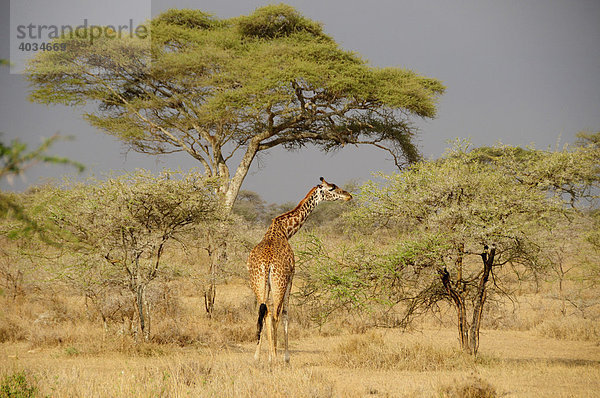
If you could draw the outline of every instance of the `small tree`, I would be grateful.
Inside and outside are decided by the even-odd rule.
[[[256,224],[262,224],[267,222],[265,214],[266,213],[265,202],[258,193],[246,190],[241,190],[237,198],[233,208],[234,213],[241,216],[245,221]]]
[[[214,189],[215,181],[200,177],[196,173],[182,174],[165,171],[158,177],[144,171],[100,181],[92,181],[85,184],[71,184],[66,187],[51,187],[36,195],[37,206],[34,210],[38,218],[44,218],[69,234],[58,236],[70,250],[67,260],[71,264],[63,271],[66,277],[80,282],[83,289],[90,289],[94,284],[106,287],[119,286],[129,291],[136,309],[139,322],[139,330],[144,339],[148,339],[150,334],[150,312],[145,299],[146,288],[157,276],[162,264],[163,255],[170,242],[177,239],[179,235],[198,223],[215,221],[219,218],[219,208]]]
[[[413,274],[423,273],[423,268],[434,268],[437,274],[439,287],[446,293],[439,296],[439,289],[421,290],[409,298],[407,317],[417,308],[430,305],[435,302],[432,298],[448,299],[456,307],[461,347],[473,354],[477,353],[479,342],[479,330],[488,293],[509,293],[502,286],[503,273],[498,272],[507,266],[521,277],[528,273],[533,274],[551,261],[552,253],[545,244],[550,238],[549,231],[558,226],[556,217],[569,213],[564,205],[577,206],[583,198],[592,198],[595,194],[594,187],[598,180],[598,151],[590,147],[572,150],[568,148],[561,151],[540,151],[502,146],[472,150],[458,146],[438,161],[421,163],[404,173],[385,177],[386,183],[383,188],[373,183],[365,185],[360,200],[362,205],[355,214],[357,220],[370,220],[380,225],[397,226],[405,242],[394,252],[400,266],[412,268]]]

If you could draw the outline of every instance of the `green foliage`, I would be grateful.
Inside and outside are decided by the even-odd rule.
[[[22,173],[27,169],[38,163],[60,164],[72,166],[76,167],[79,172],[82,172],[85,168],[81,163],[73,161],[67,158],[48,155],[47,151],[56,141],[70,138],[57,135],[44,140],[40,146],[32,151],[27,151],[27,145],[17,139],[13,140],[10,144],[6,144],[0,141],[0,179],[7,178],[10,182],[13,177]],[[8,217],[13,218],[22,222],[21,228],[17,230],[13,230],[9,233],[9,237],[16,238],[14,237],[35,233],[39,234],[43,240],[50,242],[45,235],[43,229],[33,220],[26,215],[24,209],[15,197],[12,195],[0,192],[0,218]]]
[[[350,244],[338,245],[328,245],[311,234],[298,251],[298,276],[304,281],[295,297],[315,322],[320,325],[325,324],[333,314],[343,317],[362,318],[371,314],[386,314],[388,326],[407,326],[410,318],[423,310],[420,306],[430,307],[446,296],[443,289],[436,279],[437,271],[435,265],[447,248],[440,237],[432,236],[423,236],[421,241],[410,241],[387,244],[377,235],[371,239],[362,237],[355,240]]]
[[[80,355],[80,351],[75,347],[71,346],[64,348],[64,353],[68,356],[75,356]]]
[[[156,274],[156,261],[165,243],[198,223],[219,219],[219,208],[214,189],[216,184],[214,180],[204,178],[193,172],[186,174],[165,171],[158,177],[142,169],[134,173],[99,181],[91,180],[86,183],[69,183],[63,187],[45,187],[34,195],[30,210],[36,219],[45,220],[68,234],[57,237],[74,250],[88,255],[104,257],[104,263],[128,274],[139,266],[146,270],[141,274],[150,279]],[[87,265],[94,266],[93,262]]]
[[[499,262],[508,262],[520,255],[512,249],[526,249],[526,245],[538,225],[551,222],[550,218],[559,208],[559,204],[554,200],[547,198],[543,190],[533,190],[503,170],[486,163],[473,161],[470,153],[458,147],[438,161],[420,163],[401,174],[380,176],[386,183],[382,186],[373,182],[366,183],[358,198],[360,205],[353,217],[360,222],[369,221],[378,225],[396,226],[404,230],[414,229],[443,237],[452,248],[462,242],[468,247],[467,251],[479,252],[477,248],[495,241],[499,248]]]
[[[554,195],[559,199],[569,198],[570,204],[574,207],[581,204],[582,199],[591,200],[597,198],[598,193],[596,189],[600,184],[600,148],[592,143],[573,147],[566,147],[562,150],[556,151],[504,146],[478,148],[469,153],[469,159],[491,165],[523,184]]]
[[[0,382],[0,398],[28,398],[37,396],[38,391],[37,387],[30,382],[30,378],[23,370],[9,375],[5,375]]]
[[[74,166],[81,173],[85,168],[82,164],[63,157],[59,157],[46,154],[47,150],[57,141],[63,139],[69,139],[69,137],[65,137],[58,135],[53,136],[44,140],[41,145],[32,151],[27,152],[27,145],[17,139],[13,140],[10,144],[6,144],[0,141],[0,178],[4,178],[20,174],[28,168],[38,163],[43,163],[60,164]]]
[[[596,132],[581,132],[577,134],[577,140],[576,144],[581,147],[592,146],[596,148],[600,148],[600,131]]]
[[[185,9],[181,10],[175,9],[169,9],[158,16],[155,20],[156,23],[163,23],[169,25],[179,26],[188,29],[210,29],[217,26],[217,22],[212,15],[203,12],[198,10]]]
[[[291,6],[284,4],[266,6],[258,9],[252,15],[239,17],[236,22],[241,35],[261,39],[272,39],[305,32],[316,37],[327,38],[322,31],[321,25],[310,20],[304,17],[296,10]]]
[[[307,281],[298,296],[322,324],[331,313],[342,309],[347,312],[369,310],[381,311],[392,324],[406,325],[414,316],[436,308],[440,301],[450,300],[448,288],[454,289],[477,313],[488,295],[491,299],[496,294],[511,294],[503,281],[507,273],[514,271],[517,278],[526,278],[546,269],[554,257],[551,231],[559,227],[558,220],[570,212],[564,205],[572,202],[568,192],[573,192],[575,203],[593,191],[595,156],[589,149],[564,150],[559,152],[539,151],[502,146],[470,150],[469,145],[459,144],[439,160],[419,162],[402,173],[379,176],[380,180],[364,183],[356,197],[356,206],[346,219],[361,232],[350,245],[329,245],[313,236],[299,252],[299,272]],[[482,269],[493,243],[494,250],[493,262],[485,273]],[[449,286],[444,284],[444,274],[448,277]],[[494,282],[487,286],[488,278]]]
[[[351,253],[346,252],[345,247],[340,252],[340,256],[332,256],[324,246],[320,239],[315,236],[310,237],[296,253],[298,257],[299,275],[304,282],[297,297],[300,301],[300,305],[306,308],[312,319],[321,326],[333,312],[356,313],[366,309],[373,298],[369,294],[368,287],[361,277],[369,272],[366,267],[360,268],[356,267],[356,263],[348,261],[356,256],[369,255],[369,250],[365,247],[357,248]]]
[[[243,217],[245,221],[262,224],[266,222],[266,212],[265,203],[258,193],[251,191],[243,190],[239,193],[233,208],[233,212]]]

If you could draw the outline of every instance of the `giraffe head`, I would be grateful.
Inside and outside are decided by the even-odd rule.
[[[316,187],[323,201],[333,201],[341,199],[345,201],[348,201],[352,199],[352,195],[346,191],[340,188],[335,184],[331,184],[326,181],[320,176],[321,184]]]

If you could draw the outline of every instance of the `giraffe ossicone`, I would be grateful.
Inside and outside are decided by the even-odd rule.
[[[274,218],[263,239],[249,254],[247,265],[251,286],[256,296],[258,305],[257,344],[255,359],[259,359],[261,347],[261,335],[264,323],[266,326],[267,338],[269,342],[269,361],[274,360],[277,354],[277,342],[276,335],[279,321],[283,318],[284,334],[284,361],[289,363],[288,334],[288,306],[295,266],[294,254],[288,241],[300,228],[306,220],[308,216],[320,202],[340,200],[348,201],[352,199],[352,195],[335,185],[327,182],[324,178],[320,177],[321,183],[311,189],[295,208],[279,216]],[[269,296],[272,300],[268,304]]]

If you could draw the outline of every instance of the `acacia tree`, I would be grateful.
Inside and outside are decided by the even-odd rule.
[[[360,308],[366,305],[384,305],[400,312],[402,322],[409,322],[411,318],[437,306],[440,301],[449,301],[456,310],[460,346],[475,356],[479,346],[479,332],[486,302],[491,294],[511,294],[502,284],[507,272],[516,272],[520,276],[538,271],[548,263],[549,253],[544,250],[548,232],[555,224],[555,218],[565,210],[559,196],[548,195],[546,189],[530,185],[494,162],[481,161],[481,152],[458,146],[438,161],[420,162],[401,174],[382,175],[383,183],[369,182],[362,187],[353,219],[363,229],[367,224],[385,236],[391,234],[395,241],[388,246],[381,242],[378,248],[361,240],[353,247],[329,254],[321,248],[314,249],[308,259],[316,263],[308,273],[313,280],[308,280],[304,293],[317,293],[333,304]],[[581,158],[573,157],[574,163]]]
[[[168,10],[150,21],[147,26],[152,37],[118,37],[113,30],[91,41],[94,32],[66,35],[56,41],[66,44],[68,51],[40,52],[30,64],[28,77],[33,87],[31,100],[46,104],[87,105],[94,110],[84,115],[91,124],[118,138],[136,151],[151,154],[185,152],[202,164],[208,176],[220,177],[220,197],[227,210],[231,208],[252,162],[259,152],[281,145],[287,148],[300,148],[307,144],[314,144],[327,151],[349,144],[369,144],[387,151],[398,165],[418,159],[410,117],[431,118],[435,116],[437,98],[445,90],[440,82],[405,69],[371,67],[356,54],[341,49],[335,41],[324,33],[321,25],[304,17],[291,7],[281,4],[260,8],[250,15],[229,19],[219,19],[197,10]]]
[[[34,195],[34,202],[28,207],[32,215],[41,222],[52,224],[63,232],[56,237],[67,250],[63,259],[67,267],[60,273],[67,279],[73,282],[87,294],[95,294],[103,289],[117,288],[128,291],[139,322],[139,335],[148,340],[150,333],[150,314],[145,295],[147,287],[156,279],[163,265],[163,255],[170,244],[182,234],[198,224],[219,221],[221,213],[214,189],[215,181],[201,177],[196,173],[181,174],[165,171],[158,177],[141,170],[134,174],[108,179],[104,182],[90,181],[86,184],[76,184],[65,187],[47,187]]]
[[[411,277],[404,278],[413,292],[400,298],[407,302],[407,316],[420,308],[429,306],[441,299],[450,301],[457,310],[457,322],[461,347],[473,354],[477,353],[479,342],[479,330],[487,296],[491,293],[509,293],[502,285],[503,276],[510,270],[515,271],[519,277],[526,273],[534,273],[549,264],[553,255],[548,245],[551,230],[558,228],[557,218],[565,215],[584,198],[593,198],[598,182],[598,150],[592,147],[547,151],[501,146],[471,150],[458,145],[439,161],[420,163],[404,173],[385,177],[386,183],[381,187],[372,183],[363,187],[359,208],[355,214],[358,220],[368,219],[381,225],[400,226],[401,236],[405,241],[396,248],[393,257],[401,269],[413,276],[428,272],[436,283],[424,286],[412,284]]]

